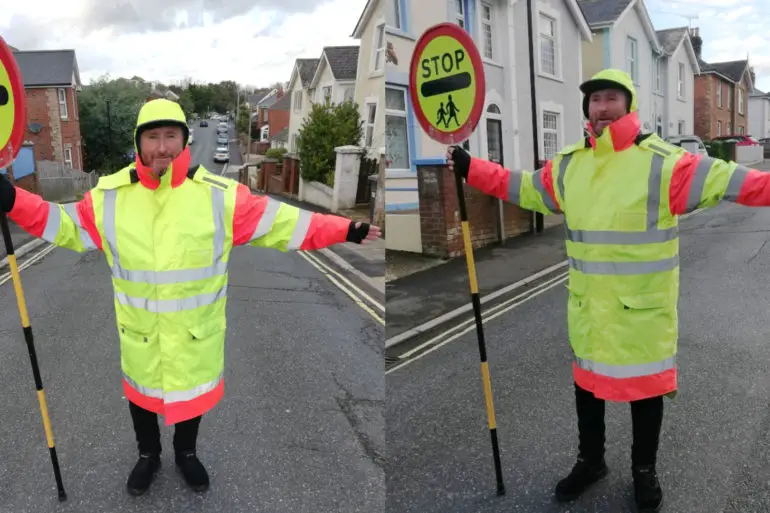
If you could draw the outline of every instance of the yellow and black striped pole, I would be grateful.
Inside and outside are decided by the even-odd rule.
[[[468,272],[471,297],[475,320],[478,342],[481,364],[481,369],[488,421],[491,438],[497,483],[497,495],[505,495],[505,487],[503,481],[494,407],[490,375],[488,365],[481,313],[481,308],[474,259],[464,195],[462,179],[459,173],[455,172],[456,184],[460,212],[462,232]]]
[[[11,273],[24,335],[26,341],[42,416],[43,422],[58,491],[59,501],[65,501],[67,497],[63,484],[50,421],[41,377],[34,344],[33,336],[25,301],[18,267],[11,237],[6,213],[0,207],[0,223],[7,254],[7,258]]]

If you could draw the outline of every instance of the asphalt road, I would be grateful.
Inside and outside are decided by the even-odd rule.
[[[569,506],[557,505],[552,498],[554,485],[569,472],[576,458],[577,432],[566,327],[567,290],[560,284],[485,325],[507,495],[497,498],[491,448],[482,391],[475,331],[387,375],[387,511],[402,513],[619,512],[634,511],[630,458],[631,428],[628,405],[610,404],[606,411],[608,478]],[[666,400],[658,468],[668,513],[770,512],[770,339],[770,230],[770,211],[725,204],[682,221],[681,252],[680,346],[679,353],[680,389],[675,401]]]
[[[172,430],[163,426],[163,468],[146,497],[130,498],[124,484],[137,456],[127,403],[121,392],[119,353],[109,274],[102,255],[95,252],[81,255],[58,248],[21,274],[36,342],[56,442],[69,501],[59,504],[12,284],[0,284],[0,383],[4,389],[0,397],[0,512],[150,512],[372,512],[384,509],[384,381],[382,359],[383,328],[299,255],[254,248],[236,248],[231,257],[226,355],[226,398],[202,420],[198,451],[212,478],[212,488],[201,496],[189,491],[173,467]],[[205,159],[205,135],[196,129],[195,149]]]
[[[223,163],[214,163],[213,158],[216,147],[216,128],[219,122],[215,120],[208,120],[208,127],[199,127],[199,120],[190,125],[194,132],[194,138],[193,143],[190,148],[193,164],[201,164],[209,171],[216,174],[222,174],[225,164]],[[228,136],[232,142],[230,144],[230,162],[227,167],[240,165],[242,163],[236,140],[235,129],[231,124]]]

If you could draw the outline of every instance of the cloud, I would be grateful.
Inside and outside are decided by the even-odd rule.
[[[104,74],[129,77],[136,75],[152,80],[171,82],[190,77],[199,81],[233,80],[256,86],[288,80],[295,60],[300,57],[319,57],[323,46],[359,44],[349,37],[367,0],[171,0],[164,3],[159,0],[69,0],[36,0],[15,3],[15,12],[0,12],[0,33],[8,43],[22,50],[75,48],[82,79],[86,82]]]

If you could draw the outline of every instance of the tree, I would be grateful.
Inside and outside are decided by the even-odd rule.
[[[336,156],[335,147],[347,145],[358,145],[362,136],[362,128],[363,124],[356,104],[348,101],[340,104],[318,103],[312,104],[311,111],[300,128],[297,139],[297,148],[301,164],[301,172],[304,179],[310,181],[317,181],[332,185],[333,181]]]
[[[135,82],[125,79],[110,80],[108,76],[103,76],[82,89],[78,96],[81,135],[83,140],[84,161],[86,170],[95,170],[100,174],[108,174],[114,172],[131,162],[131,153],[134,148],[134,130],[139,110],[145,102],[150,91],[148,84]],[[108,116],[108,100],[109,102],[109,119]]]

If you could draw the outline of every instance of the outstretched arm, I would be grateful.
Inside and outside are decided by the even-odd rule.
[[[83,199],[77,203],[59,204],[45,201],[42,197],[12,185],[4,175],[0,179],[0,200],[10,219],[31,235],[45,240],[57,246],[81,253],[102,248],[101,238],[96,227],[90,191],[86,193]]]
[[[484,193],[517,205],[525,209],[535,211],[546,215],[551,214],[560,214],[562,211],[555,194],[552,167],[552,161],[548,161],[544,167],[532,173],[520,170],[509,170],[493,162],[471,157],[462,148],[458,148],[453,152],[451,146],[447,155],[450,170],[455,170],[464,176],[468,184]]]
[[[736,163],[690,153],[685,153],[676,164],[673,171],[669,193],[670,210],[673,215],[682,215],[700,208],[714,207],[721,201],[728,201],[747,206],[770,206],[770,173],[748,168]]]
[[[233,245],[247,245],[276,249],[281,251],[298,250],[316,250],[336,244],[347,242],[361,243],[365,240],[375,240],[379,235],[379,228],[363,223],[355,223],[349,219],[333,215],[313,213],[273,199],[267,196],[254,196],[246,185],[238,184],[233,224]]]

